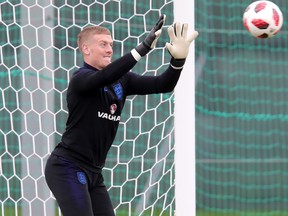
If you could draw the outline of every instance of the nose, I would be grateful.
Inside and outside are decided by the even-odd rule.
[[[111,53],[113,53],[113,47],[111,46],[107,46],[106,52]]]

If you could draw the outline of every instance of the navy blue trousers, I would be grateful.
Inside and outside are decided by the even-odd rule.
[[[97,173],[91,172],[82,168],[80,168],[71,162],[61,157],[51,154],[47,161],[45,169],[45,176],[47,184],[57,201],[63,215],[64,216],[115,216],[111,200],[106,187],[103,182],[104,181],[101,172]]]

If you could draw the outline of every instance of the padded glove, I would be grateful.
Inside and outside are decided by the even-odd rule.
[[[188,35],[188,24],[186,23],[182,24],[178,22],[176,22],[176,23],[168,28],[168,34],[170,39],[170,43],[166,42],[166,47],[172,57],[171,62],[170,60],[171,65],[177,68],[182,68],[189,53],[189,48],[191,43],[196,39],[198,35],[198,31],[193,31],[192,34]]]
[[[164,25],[166,17],[166,15],[161,15],[158,20],[157,22],[148,35],[141,44],[138,45],[135,49],[141,57],[145,56],[151,49],[155,48],[156,44],[157,41],[161,34],[163,25]]]

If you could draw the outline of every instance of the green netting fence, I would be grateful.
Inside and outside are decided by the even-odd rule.
[[[238,1],[210,0],[197,0],[195,10],[195,28],[199,30],[200,36],[196,43],[196,128],[197,194],[197,215],[230,215],[288,216],[288,145],[288,136],[287,132],[288,124],[288,102],[287,85],[288,77],[287,68],[288,64],[287,33],[287,15],[288,1],[282,0],[272,1],[281,7],[284,17],[284,22],[282,30],[276,37],[267,40],[255,39],[243,28],[242,19],[243,11],[253,1],[245,0]]]

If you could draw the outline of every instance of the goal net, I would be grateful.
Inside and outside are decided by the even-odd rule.
[[[81,0],[50,1],[42,0],[5,0],[0,2],[0,188],[0,215],[10,216],[31,215],[62,215],[52,194],[47,187],[43,173],[47,158],[61,138],[61,134],[64,132],[67,115],[65,96],[70,77],[75,70],[83,64],[81,56],[77,48],[77,35],[84,26],[98,24],[106,27],[111,30],[114,41],[114,59],[129,51],[137,45],[154,25],[160,14],[167,14],[167,24],[173,23],[173,1],[167,0],[145,0],[141,1],[121,0],[99,0],[95,1]],[[174,93],[154,95],[129,97],[126,103],[116,139],[109,153],[104,171],[104,177],[115,208],[116,215],[174,215],[175,206],[174,139]],[[132,70],[137,73],[154,75],[162,73],[169,64],[170,57],[164,47],[169,38],[165,30],[158,42],[156,49],[143,59]]]
[[[196,171],[197,216],[245,216],[283,216],[288,214],[288,147],[287,143],[288,137],[287,131],[288,121],[288,96],[287,92],[288,74],[287,25],[284,25],[281,32],[273,38],[264,40],[253,38],[244,28],[242,19],[243,13],[252,0],[232,1],[216,0],[196,0],[195,5],[195,27],[200,33],[195,44],[196,68],[196,137]],[[280,0],[272,1],[280,7],[284,16],[284,23],[287,23],[288,1]]]

